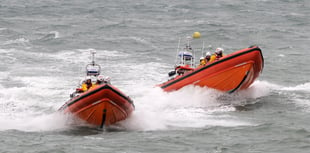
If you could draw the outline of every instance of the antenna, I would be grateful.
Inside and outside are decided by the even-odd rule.
[[[90,51],[92,58],[91,56],[92,60],[92,63],[90,64],[95,65],[95,58],[96,50],[92,49]]]
[[[203,54],[205,45],[204,46],[204,41],[203,42],[202,53],[202,57],[205,55]]]
[[[179,50],[181,38],[179,38],[178,46],[176,55],[175,64],[176,66],[177,64],[177,62]]]
[[[95,63],[95,58],[96,50],[94,49],[90,49],[91,57],[91,61],[92,59],[91,63],[86,65],[86,70],[87,76],[98,76],[100,73],[101,69],[100,65],[96,64]]]
[[[190,63],[191,61],[190,66],[193,67],[194,67],[195,64],[194,61],[196,54],[195,56],[195,51],[192,49],[191,44],[192,37],[190,36],[187,37],[187,42],[186,51],[190,52],[191,54],[192,52],[192,57]]]
[[[186,49],[190,49],[191,48],[191,44],[190,40],[191,42],[191,37],[189,35],[187,38],[187,46],[188,48]]]

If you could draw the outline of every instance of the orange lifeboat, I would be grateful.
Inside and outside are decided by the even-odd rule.
[[[166,92],[177,90],[185,86],[190,85],[194,85],[203,87],[205,86],[229,93],[248,88],[250,86],[263,70],[264,62],[261,49],[256,46],[251,46],[251,47],[240,50],[225,56],[217,60],[207,64],[203,66],[194,67],[192,62],[193,58],[187,61],[190,61],[190,65],[192,65],[192,69],[186,68],[182,68],[186,61],[184,57],[189,57],[189,53],[184,56],[184,54],[181,55],[181,63],[182,73],[179,73],[180,66],[176,66],[175,71],[170,72],[169,76],[177,75],[177,76],[168,80],[168,81],[158,85],[160,87]]]
[[[92,125],[99,127],[103,127],[111,125],[117,122],[125,119],[132,113],[134,109],[134,105],[132,100],[127,96],[119,90],[113,86],[109,84],[103,84],[85,92],[80,95],[73,98],[64,104],[59,110],[65,113],[71,113],[81,119]]]
[[[109,77],[105,77],[102,75],[100,75],[100,66],[94,62],[94,57],[95,51],[92,51],[92,63],[86,66],[86,71],[87,75],[85,80],[81,88],[77,88],[75,92],[70,95],[71,99],[64,104],[59,110],[65,113],[70,113],[91,125],[102,128],[116,123],[127,118],[134,110],[134,105],[132,100],[118,89],[112,85],[111,85]],[[88,88],[87,82],[90,85],[89,90]]]

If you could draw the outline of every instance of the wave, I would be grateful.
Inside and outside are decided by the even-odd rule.
[[[301,91],[310,92],[310,82],[306,82],[308,83],[304,83],[296,86],[288,87],[283,87],[282,90],[291,91]]]
[[[187,86],[175,92],[167,93],[158,88],[143,89],[136,89],[135,94],[139,96],[134,98],[136,106],[136,110],[130,118],[120,123],[128,129],[135,130],[167,130],[177,128],[198,128],[212,126],[225,126],[229,127],[242,126],[256,126],[258,123],[234,116],[226,112],[232,112],[239,111],[239,106],[254,105],[265,97],[272,96],[275,94],[283,94],[282,91],[309,91],[310,83],[306,83],[292,87],[286,87],[266,81],[256,80],[250,88],[232,94],[228,94],[205,87],[203,88],[195,86]],[[308,96],[294,92],[289,94],[285,101],[291,101],[298,106],[307,111],[310,110],[310,105],[309,96]]]
[[[138,97],[133,97],[136,107],[136,109],[131,117],[122,123],[122,125],[131,130],[168,130],[166,129],[193,127],[197,128],[201,127],[212,126],[252,126],[257,124],[231,115],[228,115],[227,112],[236,111],[235,105],[244,105],[244,101],[249,102],[247,99],[254,99],[263,97],[269,95],[274,87],[273,84],[263,81],[256,81],[249,89],[233,94],[229,94],[205,87],[191,86],[187,86],[177,91],[168,93],[158,88],[151,88],[147,89],[142,87],[143,89],[137,89],[136,94]],[[250,102],[256,102],[255,100]]]
[[[11,40],[7,41],[2,44],[4,45],[19,44],[23,45],[27,45],[29,42],[29,40],[25,38],[17,38],[19,39]]]
[[[281,90],[301,90],[308,89],[309,83],[302,84],[292,88],[284,87],[265,81],[256,80],[250,88],[233,94],[229,94],[205,87],[187,86],[177,91],[168,93],[157,87],[146,87],[141,85],[130,92],[131,96],[135,103],[136,109],[133,113],[127,120],[120,122],[120,125],[126,129],[137,131],[162,130],[167,130],[183,128],[199,128],[217,126],[229,127],[244,126],[255,126],[258,124],[244,117],[236,116],[229,112],[233,112],[238,111],[235,106],[251,103],[256,103],[258,99],[271,95],[274,91]],[[14,129],[25,131],[45,131],[66,130],[72,128],[69,123],[71,118],[56,112],[59,106],[63,103],[56,100],[46,101],[42,100],[51,98],[56,94],[60,94],[64,95],[66,91],[58,91],[51,94],[52,89],[42,90],[41,81],[34,84],[32,78],[16,78],[35,88],[29,91],[29,87],[16,87],[7,89],[1,87],[2,94],[0,95],[1,103],[0,107],[1,111],[0,115],[1,131],[5,130]],[[49,78],[35,78],[43,81]],[[54,79],[55,83],[59,79]],[[45,89],[49,86],[43,86]]]
[[[278,85],[265,81],[256,80],[248,89],[233,94],[229,94],[205,87],[187,86],[177,91],[168,93],[163,91],[160,88],[152,86],[157,82],[161,82],[159,78],[163,78],[168,66],[159,62],[138,63],[134,60],[126,60],[126,64],[112,59],[130,59],[128,54],[119,51],[97,50],[98,55],[97,59],[109,58],[112,69],[104,71],[104,73],[119,68],[117,72],[113,73],[112,82],[134,100],[136,108],[131,117],[119,124],[130,130],[166,130],[178,128],[197,128],[213,126],[252,126],[257,124],[252,121],[242,117],[237,117],[231,113],[227,113],[238,111],[235,106],[241,106],[256,103],[258,99],[263,98],[271,94],[275,91],[300,90],[308,90],[310,86],[308,82],[291,88]],[[0,130],[15,129],[25,131],[42,131],[57,130],[67,128],[67,122],[66,117],[55,113],[60,106],[69,98],[69,93],[68,89],[72,89],[72,80],[75,76],[66,76],[62,74],[54,76],[44,75],[33,75],[33,71],[30,76],[20,75],[11,77],[11,81],[21,83],[17,86],[6,86],[1,82],[0,89],[0,104],[1,108],[0,115],[0,123],[6,123]],[[80,65],[81,69],[90,60],[89,52],[92,48],[87,49],[77,49],[73,50],[56,52],[52,54],[48,53],[41,54],[45,59],[55,61],[62,64],[55,68],[57,72],[61,70],[69,70],[71,74],[74,74],[71,64]],[[30,68],[41,74],[41,70],[47,69],[41,66],[35,67]],[[13,53],[15,51],[0,50],[1,54]],[[35,53],[21,52],[29,56],[35,55]],[[126,75],[119,77],[118,76],[124,74],[126,71]],[[19,64],[16,66],[26,67]],[[130,65],[134,63],[134,68]],[[12,71],[9,70],[8,75]]]
[[[229,101],[220,97],[228,95],[210,88],[193,86],[187,86],[175,92],[166,93],[157,87],[147,87],[141,86],[140,88],[136,88],[131,92],[136,108],[133,114],[126,120],[119,123],[128,130],[166,130],[178,128],[196,128],[212,126],[252,126],[256,124],[241,118],[226,113],[236,111],[235,106],[225,104]],[[15,129],[23,131],[44,131],[65,130],[70,128],[68,117],[55,113],[63,102],[60,102],[61,99],[51,100],[56,95],[65,95],[65,90],[60,91],[48,88],[48,86],[41,86],[44,81],[49,80],[56,86],[60,85],[61,81],[57,83],[58,77],[51,81],[50,78],[38,77],[33,79],[29,78],[15,78],[24,82],[28,87],[1,88],[4,94],[0,95],[1,103],[0,123],[3,125],[0,130],[4,130]],[[264,96],[269,93],[268,90],[264,93],[257,93],[258,90],[266,89],[269,83],[258,81],[251,88],[241,93],[234,95],[236,101],[246,98],[256,98]],[[35,79],[40,81],[33,81]],[[35,84],[31,82],[37,82]]]
[[[66,125],[63,116],[54,113],[60,105],[59,100],[56,95],[64,95],[66,91],[59,89],[55,90],[55,85],[60,87],[64,85],[62,82],[59,82],[59,78],[43,77],[20,77],[12,76],[10,81],[22,84],[17,86],[12,83],[5,86],[0,85],[0,123],[1,125],[0,130],[5,130],[14,129],[24,131],[47,131],[52,130],[63,129]],[[50,87],[52,83],[54,86]]]
[[[306,112],[310,112],[310,94],[309,96],[310,88],[310,82],[305,83],[294,86],[286,87],[282,87],[281,90],[282,93],[281,94],[285,96],[285,97],[289,103],[293,103],[296,107],[298,110]]]
[[[60,35],[58,31],[53,31],[49,32],[48,34],[46,34],[41,38],[39,39],[42,41],[46,41],[54,39],[60,38]]]
[[[68,119],[67,117],[59,113],[53,113],[51,114],[39,114],[36,116],[27,115],[22,117],[15,117],[11,116],[10,118],[5,118],[1,117],[0,120],[1,128],[0,126],[0,131],[11,130],[11,129],[23,131],[30,131],[34,132],[39,131],[45,131],[66,130],[70,128],[71,128],[67,123]]]

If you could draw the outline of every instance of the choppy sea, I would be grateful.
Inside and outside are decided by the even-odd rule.
[[[0,153],[7,153],[68,153],[100,152],[117,153],[186,153],[310,153],[310,67],[309,63],[310,21],[310,2],[306,0],[258,0],[254,1],[238,0],[143,0],[120,1],[110,0],[36,0],[2,0],[0,6]],[[204,44],[205,51],[213,51],[218,47],[224,48],[225,55],[255,44],[262,49],[265,63],[263,72],[249,89],[236,93],[228,94],[207,88],[188,86],[176,92],[165,93],[155,85],[167,80],[167,74],[173,67],[178,40],[191,34],[197,30],[202,34],[195,47],[199,48]],[[128,119],[119,123],[120,128],[109,130],[101,130],[67,125],[69,119],[56,111],[69,99],[69,94],[75,89],[80,80],[85,74],[85,65],[90,62],[89,50],[96,49],[96,62],[102,66],[102,73],[112,78],[112,84],[134,99],[136,109]]]

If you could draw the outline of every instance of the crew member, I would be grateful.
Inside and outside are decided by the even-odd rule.
[[[88,90],[93,86],[91,80],[90,76],[89,78],[88,76],[85,81],[82,85],[82,89],[84,92]]]
[[[209,62],[214,62],[212,61],[218,60],[225,55],[223,53],[224,49],[220,48],[216,48],[215,52],[213,55],[212,54]]]
[[[104,83],[104,76],[102,75],[98,75],[97,78],[97,80],[95,84],[93,84],[92,88],[93,88],[103,83]]]
[[[212,53],[208,52],[206,54],[205,60],[206,64],[210,62],[211,58],[211,54]]]
[[[223,53],[224,49],[220,48],[218,48],[215,50],[216,60],[217,60],[221,58],[222,56],[223,58]]]
[[[206,61],[204,57],[201,57],[200,60],[200,64],[198,65],[203,66],[206,64]]]

